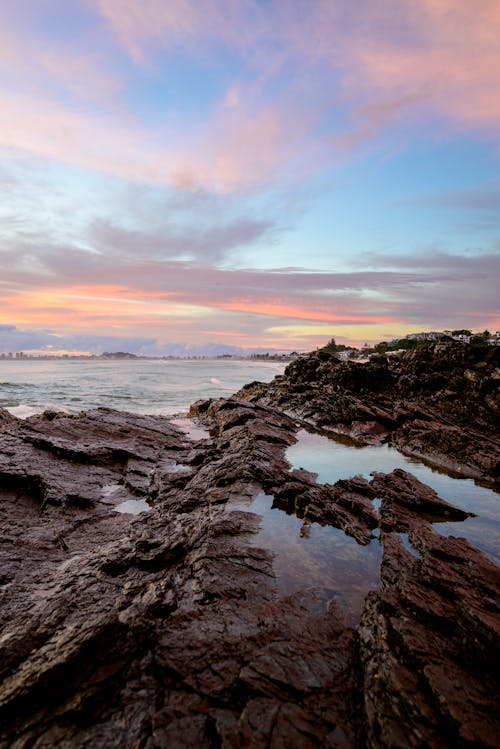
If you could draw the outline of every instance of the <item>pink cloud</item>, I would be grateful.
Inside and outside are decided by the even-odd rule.
[[[148,258],[132,253],[132,247],[118,254],[93,254],[65,247],[47,248],[37,256],[37,267],[31,263],[32,249],[21,245],[4,252],[4,268],[0,282],[0,322],[37,326],[56,326],[59,331],[122,330],[138,336],[143,329],[162,340],[201,341],[211,331],[220,331],[239,336],[254,343],[276,341],[282,336],[297,341],[293,336],[300,330],[307,338],[316,334],[318,343],[345,330],[351,340],[384,338],[428,326],[486,328],[498,329],[498,257],[494,254],[473,257],[429,254],[417,258],[393,255],[365,257],[366,270],[350,273],[318,273],[293,270],[272,271],[226,270],[201,264]]]
[[[142,64],[145,59],[144,45],[149,42],[156,41],[164,44],[194,31],[199,24],[198,15],[193,9],[190,3],[185,0],[173,0],[166,2],[159,0],[143,0],[139,3],[134,0],[121,0],[117,2],[113,0],[95,0],[97,8],[132,58],[137,63]]]
[[[201,184],[227,191],[254,188],[284,175],[297,181],[373,138],[408,109],[419,122],[430,113],[445,116],[458,125],[487,130],[495,135],[500,128],[500,44],[500,12],[497,0],[477,0],[474,5],[447,0],[406,0],[356,4],[323,0],[307,3],[207,2],[148,0],[87,0],[102,22],[93,29],[99,41],[98,52],[74,49],[59,40],[54,44],[37,40],[28,28],[19,33],[0,26],[0,57],[9,83],[3,93],[0,114],[0,145],[131,179],[182,186]],[[156,65],[159,48],[173,49],[179,43],[200,59],[221,44],[239,56],[241,67],[232,84],[215,99],[199,124],[141,124],[124,105],[127,79],[117,72],[115,41],[124,47],[135,62]]]
[[[376,3],[318,0],[308,3],[289,0],[265,4],[252,0],[232,4],[215,0],[84,0],[93,14],[93,33],[100,43],[98,53],[52,40],[37,40],[34,30],[0,27],[0,61],[9,82],[3,93],[0,114],[0,145],[135,180],[181,186],[202,184],[225,191],[246,190],[282,178],[293,182],[322,169],[372,138],[410,111],[404,122],[408,132],[419,127],[426,118],[445,115],[453,125],[488,131],[496,137],[500,129],[500,52],[500,12],[498,0],[478,0],[473,4],[451,0],[383,0]],[[182,46],[199,61],[222,46],[238,57],[239,65],[233,81],[215,97],[196,123],[186,121],[146,123],[127,106],[127,74],[117,72],[117,43],[141,66],[166,65],[160,52]]]
[[[212,180],[217,184],[241,188],[277,176],[284,168],[297,179],[323,166],[376,135],[409,110],[413,121],[405,120],[406,127],[421,123],[430,116],[445,116],[457,126],[480,129],[496,135],[500,126],[500,5],[497,0],[478,0],[474,4],[445,0],[382,0],[376,3],[321,0],[305,4],[284,0],[264,6],[251,0],[235,5],[209,0],[169,2],[168,7],[159,0],[151,0],[139,6],[132,0],[96,0],[101,12],[126,48],[147,56],[147,44],[152,40],[167,47],[179,41],[193,48],[221,42],[237,50],[253,72],[251,83],[234,82],[214,109],[196,160],[198,170],[185,167],[178,172],[180,180]],[[286,88],[269,100],[266,85],[286,69],[288,78]],[[349,124],[340,129],[333,111],[350,107]],[[201,155],[211,153],[208,161]]]
[[[4,82],[7,91],[18,92],[22,88],[33,94],[44,89],[51,89],[60,95],[69,95],[76,98],[94,102],[109,109],[117,105],[117,95],[123,89],[125,81],[98,49],[89,50],[81,41],[71,45],[61,42],[56,43],[36,37],[32,30],[25,28],[21,31],[14,29],[9,29],[6,23],[0,24],[0,70],[3,74]]]
[[[144,0],[139,3],[134,0],[91,0],[110,28],[135,62],[140,65],[151,62],[151,50],[158,46],[169,47],[179,42],[185,43],[195,39],[197,45],[208,46],[215,41],[222,41],[247,53],[258,38],[267,37],[271,29],[273,13],[265,10],[259,3],[251,0],[235,3],[222,2],[218,0]]]
[[[284,0],[263,6],[250,0],[234,5],[214,0],[172,0],[168,3],[152,0],[139,4],[132,0],[95,0],[97,7],[120,40],[134,57],[147,55],[146,45],[153,40],[166,47],[178,41],[193,45],[221,42],[240,50],[245,60],[258,71],[257,86],[291,60],[299,64],[301,70],[320,64],[340,72],[346,92],[351,97],[382,94],[410,100],[418,92],[426,91],[430,105],[454,119],[475,126],[500,124],[500,97],[497,92],[500,75],[500,57],[498,41],[500,33],[500,5],[497,0],[477,0],[473,4],[454,0],[384,0],[376,3],[365,0],[354,5],[346,0],[317,0],[303,5],[295,0]],[[329,99],[333,80],[323,91]],[[236,87],[228,93],[233,101]]]
[[[359,72],[361,81],[371,96],[394,94],[398,97],[403,92],[422,92],[427,100],[428,107],[460,125],[491,129],[498,128],[500,124],[500,48],[498,42],[500,35],[500,5],[497,0],[479,0],[473,4],[454,0],[420,0],[420,2],[401,2],[400,7],[405,13],[399,28],[405,31],[393,38],[390,20],[392,1],[377,5],[377,33],[365,33],[354,47],[350,62]]]

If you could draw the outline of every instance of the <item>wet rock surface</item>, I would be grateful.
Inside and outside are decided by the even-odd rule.
[[[317,427],[347,435],[367,444],[389,441],[404,452],[463,475],[500,484],[500,442],[498,438],[498,425],[500,421],[500,348],[492,346],[488,347],[472,346],[451,341],[442,341],[405,352],[399,357],[374,356],[366,363],[340,361],[335,355],[321,349],[290,364],[283,375],[275,378],[271,384],[253,383],[244,387],[238,395],[253,402],[281,409]]]
[[[317,483],[309,471],[289,469],[284,450],[296,441],[298,423],[260,398],[258,403],[239,398],[196,403],[191,414],[211,428],[211,440],[192,441],[166,418],[140,416],[101,409],[74,417],[50,413],[23,421],[0,414],[0,512],[2,535],[0,551],[0,745],[1,749],[105,747],[140,749],[187,747],[494,747],[499,743],[498,660],[500,597],[500,569],[463,539],[440,536],[435,521],[456,519],[457,535],[465,513],[440,499],[432,490],[401,469],[369,479],[347,476],[333,485]],[[379,590],[367,594],[359,627],[347,626],[341,607],[333,603],[321,610],[309,592],[278,596],[272,553],[252,542],[260,523],[258,515],[230,508],[230,501],[253,497],[259,490],[273,495],[275,504],[305,520],[340,527],[362,546],[378,536],[383,548]],[[150,511],[134,516],[114,512],[119,502],[146,498]]]

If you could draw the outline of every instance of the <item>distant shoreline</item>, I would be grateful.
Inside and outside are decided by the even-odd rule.
[[[238,355],[200,356],[142,356],[138,355],[116,356],[91,355],[87,356],[72,355],[50,356],[51,355],[9,357],[5,355],[0,355],[0,362],[39,361],[122,361],[136,361],[140,360],[147,361],[242,361],[246,362],[257,361],[262,363],[269,362],[276,362],[291,361],[295,360],[298,356],[288,355],[254,355],[244,356]]]

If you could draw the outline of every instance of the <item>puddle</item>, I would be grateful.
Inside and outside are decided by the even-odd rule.
[[[201,426],[196,424],[189,418],[182,418],[173,418],[169,421],[176,426],[193,441],[205,440],[210,439],[209,430]]]
[[[307,523],[273,505],[273,497],[260,492],[252,501],[227,504],[227,510],[241,510],[256,513],[262,517],[260,530],[252,536],[252,542],[273,552],[277,589],[281,596],[304,590],[314,591],[324,609],[332,601],[338,601],[350,626],[357,626],[366,595],[370,590],[378,588],[382,552],[378,529],[374,530],[372,542],[367,546],[362,546],[339,529],[314,523]],[[302,468],[317,473],[319,483],[335,483],[338,479],[361,475],[368,479],[373,471],[390,472],[398,467],[410,472],[422,482],[432,487],[441,498],[478,516],[462,522],[444,522],[434,523],[435,530],[444,535],[463,536],[493,559],[496,563],[500,563],[500,496],[493,491],[475,484],[473,480],[456,478],[431,468],[418,460],[405,456],[389,446],[356,446],[301,429],[298,435],[298,443],[287,450],[286,456],[293,468]],[[420,558],[419,552],[411,543],[407,533],[399,533],[405,549],[416,558]],[[381,499],[373,498],[374,509],[380,510]]]
[[[116,512],[129,514],[136,515],[140,514],[144,512],[150,512],[152,508],[145,499],[131,499],[120,503],[113,508]]]
[[[289,515],[279,508],[272,508],[273,497],[260,492],[251,502],[228,503],[227,510],[241,510],[256,513],[262,517],[261,528],[252,538],[252,542],[274,552],[274,568],[278,593],[283,596],[302,590],[313,590],[325,609],[333,599],[340,604],[349,625],[354,626],[358,624],[365,597],[368,591],[378,587],[381,556],[381,546],[379,540],[373,540],[369,546],[361,546],[352,538],[339,529],[314,523],[305,523],[294,515]]]
[[[412,544],[407,533],[400,532],[396,534],[401,538],[404,548],[414,557],[418,559],[422,558],[420,553],[418,551]]]
[[[373,471],[388,473],[398,467],[410,472],[422,482],[433,488],[441,498],[464,510],[475,513],[477,517],[468,518],[462,522],[442,522],[434,524],[435,530],[441,534],[465,537],[475,546],[483,551],[496,563],[500,563],[500,495],[492,490],[475,484],[473,480],[454,477],[430,467],[418,460],[404,455],[390,445],[372,446],[359,446],[301,429],[297,434],[298,442],[286,450],[286,458],[294,468],[303,468],[318,474],[318,483],[334,483],[338,480],[359,474],[368,479]]]
[[[104,504],[112,506],[113,511],[121,513],[136,515],[145,512],[151,511],[152,507],[147,503],[146,499],[139,499],[132,497],[123,485],[116,483],[101,486],[101,500]]]

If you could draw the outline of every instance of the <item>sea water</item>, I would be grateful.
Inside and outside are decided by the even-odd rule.
[[[195,400],[207,398],[227,397],[249,382],[255,380],[266,382],[284,371],[285,362],[274,361],[214,359],[192,360],[129,359],[123,360],[88,359],[76,360],[15,360],[0,360],[0,406],[21,418],[42,412],[46,409],[74,413],[99,407],[106,407],[130,412],[168,416],[186,413]]]

